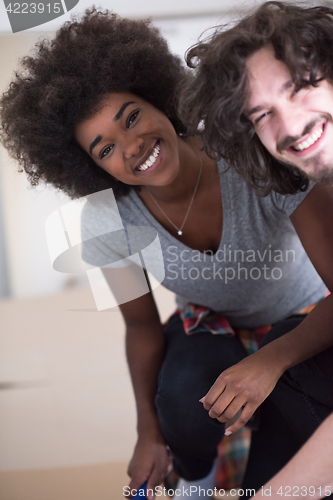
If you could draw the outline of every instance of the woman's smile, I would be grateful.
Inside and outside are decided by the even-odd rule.
[[[160,143],[161,142],[157,141],[153,149],[150,153],[145,154],[143,159],[137,167],[135,167],[135,170],[141,172],[145,172],[149,169],[150,172],[154,171],[160,165],[162,156]]]

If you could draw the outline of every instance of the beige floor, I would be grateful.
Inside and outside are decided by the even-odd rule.
[[[62,468],[4,472],[0,473],[0,496],[1,500],[95,500],[121,500],[123,486],[128,484],[128,478],[126,473],[127,463],[125,462],[75,467]]]
[[[126,469],[136,439],[135,426],[135,408],[124,350],[124,325],[118,308],[97,313],[90,288],[62,293],[58,296],[22,301],[4,301],[0,303],[0,393],[0,500],[77,500],[115,500],[122,497],[122,489],[127,483]],[[154,293],[164,320],[175,307],[173,296],[160,286]]]

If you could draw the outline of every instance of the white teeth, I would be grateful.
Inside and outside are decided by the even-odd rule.
[[[293,146],[294,149],[298,151],[303,151],[303,150],[308,148],[316,142],[321,136],[323,132],[323,126],[322,128],[314,133],[304,141],[296,146]]]
[[[143,164],[138,167],[137,166],[137,170],[142,171],[146,170],[151,167],[155,163],[160,151],[160,146],[158,143],[153,150],[152,154],[150,156]]]

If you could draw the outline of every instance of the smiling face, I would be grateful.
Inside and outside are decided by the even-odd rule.
[[[117,180],[129,185],[163,186],[171,183],[177,176],[179,169],[178,137],[173,126],[165,114],[137,96],[127,93],[111,93],[103,102],[100,110],[92,117],[81,122],[75,129],[75,137],[81,147],[89,154],[96,164],[112,175]]]
[[[252,123],[261,142],[266,148],[277,160],[297,167],[301,170],[310,178],[318,182],[329,183],[333,182],[333,86],[326,80],[320,82],[317,87],[308,86],[296,92],[289,70],[283,62],[276,59],[272,46],[266,46],[250,56],[247,62],[248,89],[249,95],[245,114]]]

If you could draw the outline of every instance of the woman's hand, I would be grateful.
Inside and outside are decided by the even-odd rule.
[[[147,480],[147,499],[152,500],[156,496],[151,492],[154,492],[156,487],[162,483],[166,474],[168,465],[168,456],[165,442],[162,437],[141,436],[139,437],[135,447],[134,453],[128,468],[128,474],[131,479],[129,486],[130,490],[137,489]]]
[[[283,372],[279,363],[272,361],[271,356],[267,357],[264,352],[265,348],[246,358],[222,372],[206,395],[200,400],[203,404],[205,409],[209,411],[210,417],[215,418],[221,422],[225,423],[230,420],[242,409],[241,413],[233,424],[226,429],[226,436],[235,432],[245,425],[259,406],[268,396],[272,391]]]
[[[168,459],[166,445],[161,433],[156,408],[154,402],[158,386],[158,376],[163,362],[165,350],[165,338],[154,299],[151,293],[147,293],[137,298],[120,306],[126,325],[126,352],[135,396],[137,411],[137,428],[139,437],[131,460],[128,469],[128,474],[131,479],[129,486],[129,490],[138,490],[147,480],[148,498],[153,500],[155,487],[161,484],[167,471]],[[114,269],[103,269],[103,273],[112,290],[112,282],[122,282],[130,283],[132,287],[140,287],[142,269],[138,270],[132,266],[128,268]],[[129,498],[128,489],[125,494]]]

